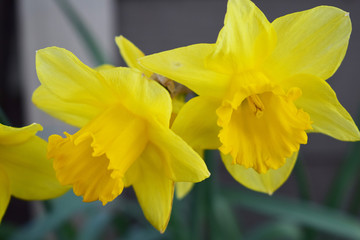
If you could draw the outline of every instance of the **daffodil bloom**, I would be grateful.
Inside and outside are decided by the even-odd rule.
[[[42,130],[41,124],[34,124],[20,128],[11,127],[0,124],[0,222],[6,210],[11,196],[25,200],[42,200],[54,198],[60,196],[70,188],[61,186],[56,177],[55,172],[52,166],[52,162],[46,158],[46,154],[47,142],[36,136],[37,131]]]
[[[181,109],[185,103],[185,93],[187,93],[182,85],[174,83],[173,81],[162,77],[149,71],[144,68],[139,64],[138,59],[146,55],[142,51],[126,38],[122,36],[115,37],[115,40],[117,45],[123,58],[128,66],[132,68],[136,69],[142,72],[146,77],[151,78],[157,81],[165,87],[166,87],[170,94],[172,98],[172,113],[170,121],[170,127]],[[177,198],[181,199],[189,193],[193,186],[193,182],[177,182],[175,186],[175,190]],[[203,149],[194,149],[201,155],[203,154]],[[178,132],[180,138],[182,132]],[[177,133],[176,131],[173,132]]]
[[[250,0],[229,0],[224,25],[215,44],[196,44],[144,57],[139,60],[141,65],[150,70],[184,84],[200,96],[190,101],[183,107],[174,123],[174,128],[181,129],[183,138],[190,143],[196,141],[204,145],[214,145],[214,137],[219,139],[218,146],[222,153],[223,161],[227,169],[237,181],[254,190],[271,193],[277,189],[288,177],[294,165],[300,145],[307,143],[307,132],[319,132],[343,141],[360,141],[360,134],[351,117],[338,101],[334,92],[325,80],[332,76],[341,63],[346,51],[351,31],[351,22],[348,13],[334,7],[322,6],[281,17],[270,23],[259,9]],[[210,131],[197,132],[207,126]]]
[[[60,119],[75,126],[82,127],[79,131],[72,135],[65,133],[65,139],[58,135],[53,135],[49,137],[48,157],[53,159],[57,177],[63,185],[72,185],[74,193],[82,196],[85,202],[100,200],[104,205],[122,193],[124,187],[132,186],[134,189],[145,216],[155,228],[162,232],[166,229],[170,216],[174,191],[174,182],[183,181],[198,182],[208,177],[209,173],[205,164],[198,154],[179,137],[169,129],[169,125],[171,113],[171,100],[168,92],[159,84],[143,75],[140,71],[128,68],[102,68],[97,71],[88,67],[81,62],[70,52],[60,48],[52,47],[37,51],[36,57],[36,66],[39,79],[42,85],[34,92],[33,101],[39,108]]]
[[[142,51],[126,38],[122,36],[115,37],[115,41],[120,51],[121,56],[122,56],[126,63],[130,68],[136,69],[142,72],[145,76],[158,82],[166,88],[169,92],[172,98],[172,114],[170,124],[171,126],[173,121],[182,107],[185,103],[185,95],[188,93],[186,88],[182,85],[176,83],[171,80],[161,76],[149,71],[144,68],[139,64],[138,60],[145,55]]]

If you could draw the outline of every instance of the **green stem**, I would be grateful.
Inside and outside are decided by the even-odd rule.
[[[214,151],[206,150],[204,156],[205,161],[209,170],[212,174],[210,178],[207,179],[200,183],[197,183],[193,189],[194,193],[194,199],[192,211],[194,214],[192,226],[193,226],[193,230],[192,239],[196,240],[207,239],[214,239],[217,229],[214,217],[214,204],[213,204],[216,187],[214,186],[216,175],[216,159],[214,155]]]
[[[204,235],[205,215],[205,211],[203,203],[204,189],[203,183],[199,183],[194,186],[193,193],[193,202],[191,208],[191,213],[193,213],[191,217],[192,235],[192,239],[195,240],[199,240],[204,239]]]
[[[239,224],[226,198],[223,197],[220,193],[218,173],[219,169],[218,170],[219,158],[218,151],[205,151],[205,160],[209,170],[211,173],[211,177],[204,181],[203,187],[205,191],[203,199],[204,208],[206,215],[205,228],[209,230],[205,232],[209,235],[205,235],[205,239],[217,240],[224,239],[241,239],[242,237]]]
[[[295,178],[298,186],[300,197],[301,199],[306,200],[310,200],[311,196],[310,195],[309,186],[309,182],[308,182],[306,170],[300,156],[300,154],[295,165],[294,170]]]
[[[177,240],[185,240],[190,238],[189,226],[186,221],[182,221],[185,219],[182,213],[183,213],[183,209],[184,199],[180,200],[174,198],[171,216],[169,227],[172,231],[172,239]]]
[[[217,188],[216,184],[217,180],[217,161],[215,153],[215,151],[206,150],[205,152],[205,156],[204,157],[208,168],[211,173],[211,177],[206,180],[205,180],[204,184],[205,190],[205,195],[204,201],[206,214],[206,218],[210,235],[207,239],[219,239],[217,228],[217,222],[216,224],[217,219],[216,218],[214,202],[215,202]]]
[[[355,188],[354,194],[349,205],[348,212],[352,215],[357,216],[360,210],[360,189],[359,191],[360,183],[360,179],[359,177]]]
[[[294,169],[295,178],[297,183],[300,196],[301,200],[309,201],[311,198],[309,187],[310,186],[308,180],[306,170],[303,163],[302,158],[299,153],[299,155]],[[305,227],[304,226],[303,231],[305,239],[310,240],[315,239],[316,235],[316,233],[313,228]]]
[[[75,10],[68,0],[55,0],[55,2],[72,24],[72,25],[84,42],[89,51],[92,55],[97,65],[100,65],[106,63],[105,57],[100,49],[101,49],[95,39],[93,35],[79,15]]]
[[[336,208],[340,208],[342,201],[346,195],[351,189],[353,185],[352,184],[358,176],[358,171],[360,168],[360,142],[354,142],[351,147],[351,149],[346,158],[344,162],[337,173],[334,179],[330,189],[325,200],[325,205],[329,207]],[[357,118],[359,120],[359,113]],[[357,121],[357,126],[359,123]]]
[[[344,163],[340,168],[335,178],[325,201],[325,205],[329,207],[336,208],[340,208],[343,198],[348,193],[352,186],[352,182],[356,179],[360,165],[360,142],[353,143],[350,153],[344,162]]]

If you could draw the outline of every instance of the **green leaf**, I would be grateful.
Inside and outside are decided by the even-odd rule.
[[[75,214],[90,208],[102,205],[95,203],[86,203],[82,202],[81,198],[76,197],[71,191],[61,197],[51,200],[52,206],[52,211],[45,215],[39,218],[32,221],[24,227],[17,230],[15,234],[11,236],[10,240],[24,240],[22,239],[33,240],[42,239],[48,234],[53,231]]]
[[[2,224],[1,222],[0,233],[0,239],[9,239],[10,236],[17,230],[16,226],[12,225],[13,224],[8,224],[3,222]]]
[[[110,225],[111,221],[112,221],[113,217],[110,213],[105,211],[101,211],[96,213],[89,217],[85,223],[84,227],[80,231],[77,239],[80,240],[92,240],[101,239],[100,237],[103,232],[108,225]]]
[[[340,211],[322,206],[311,202],[297,201],[279,197],[265,195],[237,189],[223,189],[224,196],[229,200],[231,204],[237,205],[260,213],[280,218],[284,218],[289,221],[306,226],[312,227],[335,235],[355,239],[360,239],[360,221]]]
[[[294,168],[294,174],[298,187],[300,198],[303,200],[309,200],[311,199],[309,185],[310,187],[309,183],[306,170],[304,165],[302,161],[302,157],[300,153],[299,153],[297,161]]]
[[[179,200],[175,198],[174,197],[172,211],[169,224],[166,231],[170,236],[171,234],[171,239],[178,240],[185,240],[190,239],[191,234],[190,233],[190,227],[188,223],[185,218],[185,214],[187,213],[186,209],[185,209],[187,201],[184,199]]]
[[[233,211],[229,205],[228,201],[220,195],[215,195],[217,196],[214,196],[213,204],[214,204],[213,208],[214,213],[215,221],[218,227],[217,228],[220,233],[222,237],[221,239],[241,239],[242,234],[241,234],[239,225]]]
[[[161,234],[153,228],[151,227],[142,228],[136,227],[132,227],[134,228],[130,229],[128,234],[127,235],[127,236],[121,238],[121,240],[155,240],[170,239],[168,238],[167,237],[167,233]]]
[[[339,208],[342,202],[352,188],[355,180],[357,179],[360,166],[360,142],[355,142],[357,143],[353,143],[350,152],[342,165],[336,175],[330,189],[325,202],[326,205],[333,208]]]
[[[293,224],[284,222],[274,222],[276,223],[271,222],[257,227],[252,231],[248,234],[246,235],[245,239],[250,240],[264,240],[262,239],[271,240],[279,240],[283,239],[290,240],[299,240],[303,239],[303,236],[300,228],[297,226]]]
[[[360,179],[359,177],[355,186],[353,195],[350,202],[349,207],[348,206],[347,212],[352,215],[357,216],[359,214],[360,208]]]

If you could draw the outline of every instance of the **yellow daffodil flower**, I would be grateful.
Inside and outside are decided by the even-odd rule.
[[[184,181],[197,182],[210,176],[205,164],[199,155],[178,136],[169,129],[169,125],[171,113],[171,100],[168,92],[159,84],[143,75],[140,71],[128,68],[102,68],[97,71],[88,67],[81,62],[69,51],[55,47],[38,50],[36,57],[36,66],[39,79],[42,85],[34,92],[33,101],[37,106],[52,115],[68,123],[82,128],[73,135],[66,133],[65,139],[55,134],[49,137],[48,157],[53,159],[57,177],[63,185],[72,185],[74,193],[82,196],[85,202],[100,200],[104,205],[122,193],[124,187],[132,186],[134,189],[145,216],[155,228],[162,232],[166,229],[170,216],[174,191],[174,182]]]
[[[199,95],[184,106],[174,124],[183,130],[182,136],[187,142],[197,141],[203,145],[214,145],[214,134],[199,134],[198,129],[208,125],[210,131],[217,129],[219,140],[218,146],[222,153],[223,161],[227,169],[237,181],[254,190],[271,194],[286,180],[293,168],[300,145],[307,143],[307,132],[319,132],[343,141],[360,141],[360,134],[351,117],[338,101],[334,92],[325,80],[332,76],[341,63],[346,51],[351,31],[351,22],[348,13],[334,7],[322,6],[281,17],[270,23],[259,9],[250,0],[229,0],[224,25],[215,44],[196,44],[144,57],[139,60],[141,65],[145,68],[184,84]]]
[[[11,196],[25,200],[43,200],[57,197],[66,192],[70,188],[61,186],[56,177],[55,172],[52,166],[52,162],[46,158],[46,152],[47,142],[35,135],[38,131],[43,129],[40,124],[34,124],[20,128],[11,127],[0,124],[0,211],[0,222],[6,210]]]
[[[172,116],[170,122],[171,126],[178,113],[182,107],[185,103],[185,96],[188,92],[186,88],[182,85],[176,83],[171,80],[159,75],[153,73],[147,70],[140,65],[137,61],[142,57],[146,55],[131,42],[123,36],[119,36],[115,38],[115,40],[118,47],[121,55],[129,67],[136,69],[142,72],[145,76],[158,82],[166,88],[169,92],[172,98]]]
[[[185,103],[185,94],[187,93],[183,86],[179,84],[175,85],[173,81],[153,73],[147,70],[140,65],[137,60],[146,55],[131,42],[123,36],[119,36],[115,38],[115,40],[117,45],[123,58],[128,66],[132,68],[137,69],[143,73],[144,75],[157,81],[165,87],[170,92],[172,99],[172,113],[170,121],[170,127],[176,118],[176,117],[181,109]],[[175,190],[177,198],[181,199],[187,195],[191,190],[193,186],[193,182],[177,182],[175,185]],[[194,149],[201,155],[203,154],[203,149]],[[178,133],[176,128],[174,132],[181,136],[182,131]]]

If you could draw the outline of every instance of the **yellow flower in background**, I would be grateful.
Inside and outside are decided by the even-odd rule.
[[[176,118],[176,117],[181,109],[185,103],[185,99],[186,91],[183,86],[179,84],[175,85],[173,81],[165,78],[159,75],[153,73],[145,69],[138,63],[138,59],[146,55],[131,42],[123,36],[119,36],[115,38],[115,40],[117,45],[123,58],[128,66],[132,68],[137,69],[143,73],[146,77],[151,78],[157,81],[165,87],[169,91],[172,98],[172,113],[170,121],[170,127]],[[176,196],[180,199],[184,197],[189,193],[193,186],[193,182],[177,182],[175,188]],[[197,149],[195,148],[196,152],[197,152],[202,156],[204,150],[201,148]],[[176,133],[181,137],[182,131],[178,132],[173,129],[175,133]]]
[[[335,7],[323,6],[281,17],[270,23],[259,9],[250,0],[229,0],[224,25],[215,44],[197,44],[144,57],[139,60],[143,67],[179,82],[196,92],[199,96],[189,101],[182,109],[174,124],[183,130],[182,136],[191,145],[191,141],[197,141],[206,148],[213,136],[208,134],[199,134],[196,129],[208,126],[210,131],[217,129],[219,140],[218,146],[222,153],[222,159],[227,169],[237,181],[254,190],[272,194],[288,177],[295,163],[300,144],[307,144],[307,132],[319,132],[344,141],[360,141],[360,134],[351,117],[338,101],[334,92],[325,80],[332,76],[341,63],[346,51],[351,31],[351,25],[349,14]]]
[[[11,196],[25,200],[42,200],[54,198],[60,196],[70,188],[61,186],[56,178],[54,170],[52,166],[52,162],[46,158],[46,152],[47,142],[36,136],[37,132],[43,130],[40,124],[34,124],[20,128],[11,127],[0,124],[0,212],[0,222],[6,210]]]
[[[49,137],[48,157],[53,159],[57,177],[63,185],[73,185],[73,190],[76,195],[81,195],[86,202],[100,200],[104,205],[122,193],[124,187],[132,186],[136,194],[145,216],[155,228],[162,232],[166,229],[170,216],[174,192],[174,182],[185,181],[198,182],[208,177],[209,173],[205,164],[198,154],[194,151],[178,136],[169,129],[169,125],[171,113],[171,100],[167,91],[155,81],[149,79],[137,70],[119,67],[101,68],[97,71],[88,67],[81,62],[70,52],[60,48],[52,47],[37,51],[36,57],[36,66],[39,79],[42,85],[34,92],[33,101],[39,108],[60,119],[81,129],[73,135],[67,134],[65,138],[55,135]]]

